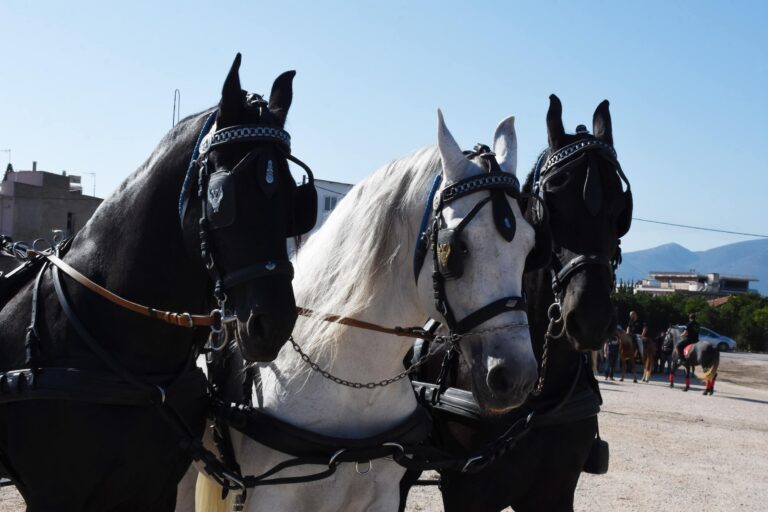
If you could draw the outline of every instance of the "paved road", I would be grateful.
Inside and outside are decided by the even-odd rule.
[[[768,361],[768,353],[757,353],[735,352],[721,352],[721,361],[736,360],[747,360],[764,361]]]

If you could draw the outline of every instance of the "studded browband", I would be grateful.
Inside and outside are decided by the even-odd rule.
[[[585,139],[565,146],[547,158],[539,172],[541,177],[547,173],[554,166],[573,155],[587,149],[594,147],[597,149],[602,149],[606,151],[616,160],[617,156],[615,149],[610,145],[598,139]]]
[[[264,141],[276,142],[282,145],[290,152],[291,138],[288,132],[279,128],[270,126],[254,125],[238,125],[216,130],[216,124],[214,123],[210,131],[202,140],[200,146],[200,154],[202,155],[217,147],[228,143],[239,142]]]

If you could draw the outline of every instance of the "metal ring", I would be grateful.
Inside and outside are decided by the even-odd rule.
[[[228,340],[226,336],[226,333],[224,337],[223,335],[224,341],[217,345],[212,341],[213,336],[219,339],[219,333],[212,332],[209,336],[208,346],[212,351],[218,352],[224,349],[228,344]]]
[[[328,467],[333,467],[338,456],[339,456],[347,450],[345,449],[340,449],[332,455],[328,463]]]
[[[53,235],[52,241],[54,246],[58,246],[59,245],[65,240],[66,236],[65,232],[60,229],[56,229],[52,231]]]
[[[210,316],[214,317],[214,323],[211,324],[210,329],[212,333],[218,334],[223,332],[223,321],[222,323],[223,315],[223,311],[220,309],[215,309],[211,311]]]
[[[32,249],[38,252],[42,252],[46,250],[51,250],[52,246],[50,242],[44,238],[36,238],[32,243]],[[38,249],[37,246],[39,242],[44,242],[49,246],[44,249]]]
[[[28,252],[29,248],[26,243],[19,241],[21,242],[15,242],[12,246],[12,251],[15,257],[20,260],[26,260],[29,256]]]
[[[359,466],[359,462],[355,462],[355,469],[356,473],[360,475],[364,475],[372,471],[372,462],[370,459],[368,462],[368,468],[364,471],[360,471]]]
[[[562,319],[562,310],[559,301],[554,301],[549,307],[547,311],[547,315],[550,321],[556,323],[560,322]],[[558,316],[554,316],[553,312],[556,308]]]
[[[166,400],[166,393],[164,389],[160,386],[158,385],[154,386],[159,390],[161,398],[161,404],[164,404]]]

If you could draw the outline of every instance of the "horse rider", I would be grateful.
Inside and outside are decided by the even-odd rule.
[[[636,311],[631,311],[630,313],[629,320],[626,332],[631,335],[635,350],[638,354],[642,354],[641,344],[643,337],[647,336],[647,326],[645,322],[641,322]]]
[[[684,331],[681,336],[682,340],[677,345],[676,349],[680,360],[685,359],[684,352],[686,346],[699,342],[699,334],[700,328],[699,324],[696,320],[696,314],[693,312],[689,314],[689,320]]]

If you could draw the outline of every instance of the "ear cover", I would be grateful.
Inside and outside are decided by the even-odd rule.
[[[206,195],[206,216],[210,228],[214,230],[228,227],[234,223],[236,216],[236,206],[235,187],[234,180],[231,173],[227,171],[219,171],[214,173],[209,177]]]

